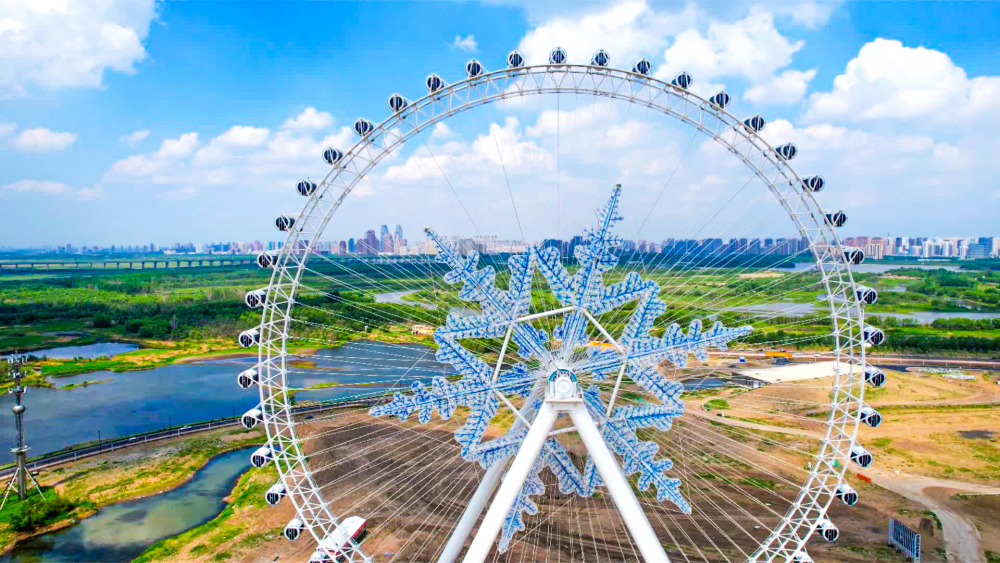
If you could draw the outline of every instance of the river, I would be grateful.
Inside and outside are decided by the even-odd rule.
[[[217,516],[225,506],[224,498],[228,496],[238,479],[249,467],[250,448],[225,453],[215,457],[195,473],[192,479],[175,489],[158,495],[119,503],[100,509],[96,515],[84,519],[74,526],[41,535],[17,544],[14,549],[0,557],[0,562],[64,561],[69,562],[130,561],[155,542],[202,524]]]
[[[88,359],[92,359],[104,356],[111,356],[140,349],[140,346],[131,343],[111,342],[101,342],[92,344],[76,346],[63,346],[31,351],[27,353],[36,357],[46,357],[52,359],[72,359],[78,357]]]
[[[236,374],[257,362],[255,357],[169,365],[145,371],[115,373],[103,371],[50,380],[59,387],[86,381],[103,382],[69,390],[32,388],[24,395],[26,440],[31,449],[29,457],[57,450],[83,442],[112,438],[156,430],[172,425],[180,425],[241,414],[259,402],[257,389],[241,390],[236,383]],[[295,401],[338,399],[384,393],[394,388],[408,388],[413,381],[453,373],[450,367],[436,362],[432,348],[414,344],[398,345],[358,340],[336,349],[325,349],[303,360],[316,362],[316,369],[289,367],[289,387],[303,388],[323,383],[335,383],[340,386],[299,392]],[[1,424],[0,444],[14,444],[15,437],[13,424]],[[5,393],[0,400],[0,407],[8,417],[14,396]]]

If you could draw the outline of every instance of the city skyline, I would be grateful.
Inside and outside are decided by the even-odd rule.
[[[1000,236],[960,237],[940,237],[876,236],[857,235],[840,238],[844,246],[860,248],[870,260],[888,257],[982,259],[1000,257]],[[674,239],[668,238],[658,241],[642,239],[624,239],[623,251],[675,255],[696,254],[705,256],[739,254],[795,255],[804,253],[809,247],[804,237],[783,237]],[[254,240],[211,243],[188,243],[99,246],[67,245],[45,248],[18,248],[0,245],[0,251],[13,252],[40,251],[57,254],[159,253],[166,254],[252,254],[282,250],[283,242]],[[376,237],[374,229],[368,229],[362,237],[339,240],[319,240],[312,244],[314,252],[338,255],[421,255],[436,254],[436,247],[425,237],[415,240],[404,239],[402,226],[397,224],[394,232],[389,234],[387,225],[382,225],[383,238]],[[565,255],[571,255],[574,247],[584,242],[581,236],[565,239],[544,239],[525,242],[499,239],[494,234],[474,237],[449,236],[444,239],[455,244],[459,251],[466,254],[474,250],[483,254],[506,254],[523,252],[527,245],[562,247]]]

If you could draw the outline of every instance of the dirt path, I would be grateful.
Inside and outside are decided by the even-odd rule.
[[[933,511],[941,522],[948,560],[973,562],[982,560],[983,553],[980,543],[980,533],[969,518],[946,507],[943,502],[928,494],[928,488],[942,488],[948,490],[951,494],[964,492],[987,494],[1000,494],[1000,487],[995,487],[891,472],[869,468],[865,473],[876,484],[921,504]]]
[[[982,561],[983,553],[980,543],[980,535],[973,522],[967,517],[946,507],[944,503],[930,495],[927,490],[933,488],[940,488],[960,493],[1000,494],[1000,487],[927,477],[895,472],[891,472],[870,467],[865,470],[865,475],[871,478],[875,484],[925,506],[936,514],[941,523],[948,559],[965,562]],[[714,416],[697,408],[690,408],[687,413],[702,418],[733,426],[769,432],[782,433],[816,439],[823,439],[822,433],[800,429],[786,428],[736,420],[723,416]]]

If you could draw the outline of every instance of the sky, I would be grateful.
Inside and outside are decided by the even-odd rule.
[[[669,79],[682,69],[694,76],[693,93],[706,97],[723,88],[734,98],[729,110],[740,117],[761,113],[768,120],[762,136],[773,145],[793,142],[800,152],[793,165],[803,176],[820,173],[828,188],[817,196],[824,208],[845,210],[851,219],[844,235],[965,236],[998,235],[1000,151],[1000,63],[996,58],[1000,13],[991,3],[691,2],[436,2],[402,3],[104,0],[9,0],[0,4],[0,203],[8,220],[0,223],[0,246],[130,244],[280,239],[270,223],[277,212],[299,213],[305,201],[293,193],[298,179],[324,177],[323,147],[349,148],[358,140],[349,127],[360,116],[378,123],[390,114],[385,100],[396,91],[413,101],[425,95],[424,78],[433,71],[450,83],[462,79],[465,62],[474,57],[488,69],[501,68],[510,49],[519,49],[530,62],[544,62],[553,46],[565,47],[571,62],[586,63],[598,47],[610,52],[613,66],[629,69],[640,56],[650,59],[655,77]],[[480,217],[476,231],[508,238],[549,236],[553,206],[557,206],[561,234],[585,220],[616,181],[634,189],[630,212],[651,219],[650,238],[692,234],[693,217],[721,207],[746,173],[707,142],[690,143],[688,129],[655,115],[612,103],[578,98],[503,102],[462,114],[403,147],[368,177],[328,228],[327,240],[356,236],[383,223],[401,223],[409,234],[430,223],[468,232],[455,197]],[[699,236],[723,236],[736,230],[707,228]]]

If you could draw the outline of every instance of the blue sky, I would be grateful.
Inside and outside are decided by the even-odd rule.
[[[579,61],[601,46],[611,52],[614,66],[627,67],[639,56],[649,57],[658,76],[687,69],[696,79],[695,93],[709,95],[722,86],[734,96],[737,115],[760,112],[770,120],[765,137],[776,143],[791,141],[799,145],[801,164],[834,179],[821,204],[846,209],[853,219],[846,234],[896,234],[916,236],[1000,235],[995,128],[1000,122],[1000,63],[996,62],[998,11],[989,3],[602,3],[435,3],[56,1],[16,0],[0,5],[0,203],[15,220],[0,225],[0,244],[125,244],[278,239],[268,224],[276,210],[298,212],[303,202],[292,192],[296,179],[325,173],[318,150],[335,141],[345,149],[355,140],[345,128],[361,115],[378,122],[387,114],[386,97],[397,90],[412,100],[423,94],[423,77],[433,71],[454,82],[471,56],[496,69],[511,48],[520,48],[532,61],[561,44]],[[524,169],[512,172],[515,195],[528,208],[537,184],[552,183],[555,139],[543,126],[545,112],[561,111],[574,122],[590,107],[577,99],[569,106],[491,107],[453,122],[425,140],[442,157],[448,178],[463,187],[477,184],[478,144],[492,124],[507,130],[512,153],[524,157]],[[382,222],[402,222],[410,233],[426,222],[450,222],[448,211],[412,211],[424,198],[393,197],[394,190],[445,189],[441,180],[412,175],[424,149],[409,146],[371,177],[371,193],[329,238],[353,236]],[[686,143],[683,131],[653,120],[653,129],[623,127],[624,142],[606,148],[609,162],[627,162],[629,155],[672,155]],[[720,205],[707,191],[739,180],[714,169],[711,153],[685,157],[674,187],[677,200]],[[561,185],[606,185],[641,174],[620,164],[573,176],[587,167],[570,154],[557,154]],[[567,198],[565,217],[583,216],[598,203],[592,198]],[[609,106],[611,120],[642,121],[642,116]],[[636,182],[656,185],[666,173],[661,169]],[[496,174],[482,189],[507,193]],[[650,236],[680,236],[666,227]],[[496,225],[498,235],[513,236],[508,226]],[[672,223],[671,210],[662,210],[663,224]]]

